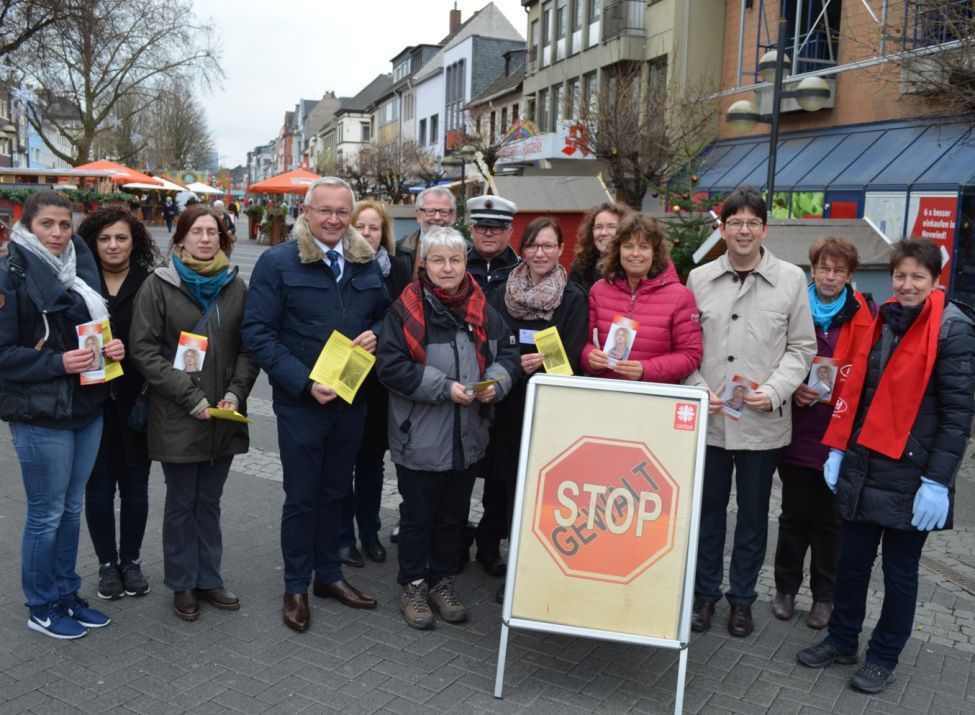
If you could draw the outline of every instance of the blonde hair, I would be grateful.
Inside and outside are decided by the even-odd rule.
[[[374,210],[380,218],[381,224],[381,236],[380,243],[386,250],[389,255],[395,255],[395,240],[393,234],[393,229],[392,220],[381,203],[377,201],[369,199],[365,199],[359,201],[355,206],[350,223],[353,227],[362,211],[368,209]]]

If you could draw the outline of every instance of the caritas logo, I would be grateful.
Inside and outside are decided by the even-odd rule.
[[[678,430],[689,431],[695,430],[696,426],[697,412],[698,406],[690,403],[677,403],[675,409],[674,428]]]
[[[833,418],[838,418],[842,415],[845,414],[848,408],[848,403],[841,397],[836,400],[836,401],[832,415]]]

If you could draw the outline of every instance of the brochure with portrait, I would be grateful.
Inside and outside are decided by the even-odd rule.
[[[744,398],[754,393],[760,385],[740,375],[732,375],[720,397],[725,401],[721,411],[726,415],[734,419],[740,419],[745,409]]]
[[[534,333],[533,337],[538,350],[543,356],[543,367],[548,374],[565,375],[572,375],[573,372],[556,326],[552,326]]]
[[[197,373],[202,371],[208,346],[208,337],[183,331],[181,331],[176,354],[174,360],[174,368],[190,373]]]
[[[814,356],[807,385],[819,393],[818,402],[833,403],[838,366],[833,358],[822,356]]]
[[[98,355],[98,363],[95,368],[80,374],[80,383],[83,385],[103,383],[121,376],[123,372],[121,364],[117,361],[106,358],[102,352],[104,345],[113,340],[108,319],[100,321],[94,321],[76,326],[79,348],[92,350]]]
[[[636,337],[638,322],[619,315],[614,317],[603,350],[609,356],[609,368],[616,367],[619,361],[627,359]]]
[[[310,378],[314,381],[332,388],[345,401],[350,405],[375,362],[375,356],[358,345],[353,345],[349,338],[337,331],[333,331],[318,358],[310,374]]]

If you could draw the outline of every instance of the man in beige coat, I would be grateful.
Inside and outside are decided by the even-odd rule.
[[[722,597],[723,557],[732,473],[735,477],[738,513],[729,573],[730,588],[726,595],[732,607],[727,629],[734,636],[745,637],[754,630],[750,605],[756,600],[755,584],[766,553],[768,504],[778,451],[791,440],[791,395],[808,374],[817,345],[810,313],[805,275],[798,267],[775,258],[762,244],[768,232],[766,203],[756,189],[747,186],[734,191],[722,205],[720,230],[728,249],[724,256],[691,272],[688,282],[701,313],[704,346],[702,366],[684,382],[710,389],[709,419],[692,627],[697,632],[709,629],[716,602]],[[722,412],[725,387],[736,374],[760,386],[744,399],[745,409],[738,420]]]

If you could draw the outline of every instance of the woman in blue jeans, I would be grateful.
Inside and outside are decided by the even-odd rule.
[[[25,202],[23,216],[13,229],[8,255],[0,260],[0,418],[9,422],[14,445],[20,462],[27,500],[27,515],[22,544],[22,583],[29,610],[28,628],[61,640],[84,637],[88,629],[109,625],[109,617],[91,608],[78,594],[80,583],[76,563],[84,490],[97,454],[102,430],[102,407],[107,393],[105,384],[82,384],[80,374],[101,365],[102,356],[90,348],[79,348],[77,325],[108,318],[107,304],[98,291],[99,277],[92,255],[81,239],[72,235],[71,202],[56,192],[32,193]],[[120,361],[125,353],[122,341],[115,339],[102,345],[103,356]]]

